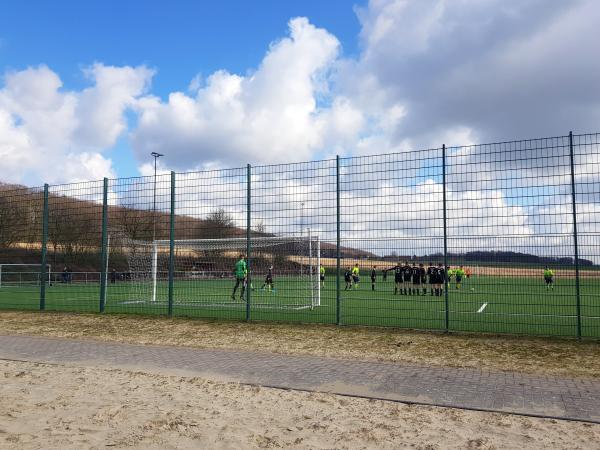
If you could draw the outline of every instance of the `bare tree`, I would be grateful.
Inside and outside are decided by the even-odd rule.
[[[116,228],[122,232],[129,238],[135,240],[151,240],[153,231],[153,217],[151,212],[138,209],[131,207],[125,205],[111,210],[109,221],[112,228]]]
[[[51,197],[49,200],[48,223],[48,241],[52,247],[53,251],[53,263],[56,267],[56,261],[59,250],[62,252],[66,262],[73,262],[81,255],[86,252],[86,246],[90,224],[85,215],[81,211],[82,202],[64,197]]]
[[[235,223],[231,215],[222,208],[220,208],[210,213],[206,219],[199,223],[198,232],[201,238],[215,239],[228,237],[232,235],[235,225]]]
[[[264,234],[266,230],[266,227],[263,221],[258,221],[254,228],[255,231],[260,234]]]
[[[0,247],[8,247],[15,243],[22,241],[26,242],[29,228],[26,204],[23,200],[30,194],[27,190],[19,191],[8,191],[2,190],[0,193]]]

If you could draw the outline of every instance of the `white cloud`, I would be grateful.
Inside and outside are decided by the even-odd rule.
[[[4,85],[0,90],[0,153],[3,163],[0,169],[0,179],[10,182],[27,183],[78,181],[115,175],[111,161],[101,153],[114,145],[119,136],[125,132],[127,126],[124,116],[125,109],[132,107],[137,97],[144,93],[153,72],[145,67],[112,67],[96,64],[85,71],[94,84],[80,92],[62,90],[62,82],[57,74],[45,65],[6,74]]]
[[[295,18],[289,22],[289,36],[273,43],[256,71],[246,76],[236,75],[223,70],[211,74],[201,88],[198,80],[191,82],[196,95],[192,97],[181,92],[173,92],[165,103],[156,98],[148,97],[138,103],[139,119],[132,141],[136,154],[141,155],[155,150],[167,152],[172,165],[178,168],[195,168],[217,163],[237,166],[247,162],[272,162],[310,159],[327,145],[332,147],[343,144],[355,134],[362,124],[361,114],[348,99],[336,98],[331,107],[322,105],[329,97],[328,74],[337,58],[339,50],[339,41],[329,33],[310,24],[306,18]]]
[[[0,177],[8,181],[44,180],[49,182],[88,179],[114,174],[111,162],[102,153],[130,130],[131,146],[141,162],[153,150],[167,155],[158,166],[161,174],[171,169],[188,170],[307,160],[335,155],[359,155],[405,152],[376,159],[354,160],[354,168],[343,167],[345,225],[344,238],[357,240],[380,254],[392,245],[402,253],[432,252],[440,247],[440,189],[439,156],[415,149],[565,133],[571,128],[594,131],[600,121],[600,60],[595,57],[600,36],[600,6],[593,0],[562,1],[558,0],[373,0],[359,12],[361,52],[357,58],[343,58],[337,38],[301,17],[289,21],[289,35],[272,43],[257,68],[241,75],[222,70],[192,78],[189,85],[171,93],[165,100],[147,93],[153,72],[145,67],[108,67],[98,63],[85,71],[92,86],[79,92],[64,90],[59,76],[44,66],[8,74],[0,93]],[[448,191],[451,246],[457,250],[518,248],[535,253],[554,252],[569,255],[569,206],[563,197],[570,189],[568,157],[563,140],[521,149],[507,145],[451,149],[447,175],[452,184]],[[331,184],[318,185],[331,175],[331,167],[320,173],[300,163],[277,177],[269,167],[257,168],[253,182],[258,200],[253,213],[273,233],[298,232],[301,222],[330,239],[333,234]],[[179,175],[181,213],[201,217],[222,206],[241,224],[245,219],[243,170],[232,179],[220,171],[204,173],[202,183],[195,174]],[[580,197],[583,228],[593,231],[599,212],[597,191],[598,154],[596,142],[593,155],[578,155],[578,181],[587,194]],[[136,126],[129,130],[124,114],[129,108],[137,114]],[[413,197],[433,199],[433,204],[418,201],[408,206],[404,202]],[[139,172],[152,176],[153,166],[140,163]],[[471,240],[455,240],[466,229]],[[116,192],[114,202],[130,191]],[[594,253],[588,245],[582,253]]]
[[[366,93],[356,93],[355,97],[364,99],[365,108],[379,112],[398,104],[406,111],[405,116],[388,135],[392,141],[410,140],[417,148],[443,144],[454,145],[464,143],[444,140],[452,137],[452,130],[466,130],[470,139],[480,142],[561,134],[566,134],[571,127],[584,131],[596,129],[600,116],[600,88],[593,75],[600,71],[600,61],[590,55],[596,54],[600,31],[596,25],[600,16],[600,4],[593,0],[566,2],[555,0],[426,0],[417,2],[405,0],[372,0],[366,8],[360,9],[362,53],[349,74],[342,74],[344,91],[368,89]]]
[[[110,148],[122,133],[126,131],[127,125],[123,112],[127,109],[134,106],[139,96],[146,92],[154,72],[146,67],[120,67],[106,66],[97,63],[85,71],[89,79],[94,83],[92,87],[83,90],[79,96],[76,114],[78,125],[75,138],[77,144],[103,148]]]

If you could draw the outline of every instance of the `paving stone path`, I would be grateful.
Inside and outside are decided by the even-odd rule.
[[[8,359],[51,363],[147,370],[178,375],[193,376],[272,387],[334,393],[400,401],[531,415],[546,415],[568,419],[581,420],[600,423],[600,380],[525,375],[517,373],[408,365],[404,364],[237,351],[196,349],[192,348],[148,345],[138,345],[37,337],[0,335],[0,359]]]

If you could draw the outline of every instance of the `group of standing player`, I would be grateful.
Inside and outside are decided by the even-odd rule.
[[[443,294],[445,279],[449,273],[441,263],[436,266],[430,263],[427,268],[422,264],[400,262],[396,265],[382,270],[383,281],[386,281],[388,272],[394,272],[394,295],[427,295],[428,284],[430,288],[430,292],[432,296],[439,296]],[[358,289],[360,280],[358,263],[356,263],[353,268],[346,267],[344,274],[345,290]],[[372,292],[376,290],[377,274],[377,266],[373,266],[370,275]],[[460,284],[465,273],[461,265],[460,269],[456,269],[453,273],[456,276],[457,288],[460,288]]]
[[[387,272],[394,272],[394,295],[426,295],[428,284],[430,287],[430,292],[432,296],[439,296],[443,294],[445,279],[447,272],[441,263],[436,266],[430,263],[427,269],[421,262],[418,266],[415,262],[411,265],[406,262],[399,262],[397,265],[383,270],[384,281],[387,277]]]
[[[430,263],[426,269],[423,263],[418,264],[414,263],[412,265],[407,262],[400,262],[394,266],[382,270],[383,282],[387,279],[387,272],[394,272],[394,295],[426,295],[428,284],[431,296],[439,296],[443,295],[446,278],[450,281],[455,276],[457,290],[461,285],[462,279],[465,275],[469,278],[470,272],[464,270],[462,266],[455,269],[446,268],[440,263],[436,266]],[[235,295],[239,287],[241,287],[240,300],[244,300],[245,291],[247,287],[248,273],[245,255],[241,254],[235,265],[234,272],[236,281],[231,298],[235,300]],[[360,280],[360,272],[359,265],[357,262],[351,269],[348,265],[344,273],[345,290],[358,289]],[[270,291],[274,291],[273,274],[273,266],[270,264],[262,289],[266,287]],[[377,266],[373,266],[370,274],[371,288],[375,292],[377,277]],[[321,265],[318,270],[321,286],[325,288],[325,268]]]
[[[386,281],[388,272],[394,272],[394,295],[426,295],[429,286],[431,296],[439,296],[443,295],[446,282],[451,283],[454,277],[456,289],[460,289],[463,278],[470,278],[471,272],[469,268],[465,269],[461,265],[457,268],[444,267],[441,262],[436,266],[430,263],[427,268],[422,264],[400,262],[394,266],[382,270],[383,281]],[[244,294],[247,287],[248,273],[245,255],[241,254],[235,265],[234,272],[236,281],[231,298],[235,300],[236,290],[241,286],[240,300],[244,300]],[[359,265],[357,262],[352,268],[348,266],[344,271],[345,290],[359,289],[360,273]],[[546,267],[543,274],[548,291],[554,289],[554,271]],[[273,275],[273,266],[270,265],[262,287],[274,292]],[[377,266],[373,266],[370,273],[371,289],[376,291],[377,271]],[[321,287],[325,288],[325,269],[322,265],[318,268]]]

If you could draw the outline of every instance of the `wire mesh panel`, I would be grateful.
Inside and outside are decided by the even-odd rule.
[[[437,278],[437,269],[443,249],[442,166],[441,149],[385,155],[341,159],[341,262],[343,273],[341,320],[344,324],[380,325],[433,329],[444,328],[445,306]]]
[[[259,166],[252,168],[251,183],[251,274],[252,280],[251,307],[251,320],[290,321],[332,323],[336,320],[336,183],[336,160],[303,163]]]
[[[246,318],[245,288],[244,276],[235,273],[236,263],[246,256],[246,217],[247,187],[246,168],[240,168],[176,174],[175,190],[176,196],[176,214],[174,248],[174,297],[173,314],[213,318],[242,319]]]
[[[271,165],[65,184],[42,189],[0,184],[0,308],[122,312],[181,315],[214,318],[333,323],[600,338],[600,146],[598,133],[291,164]],[[48,252],[42,265],[42,248]]]
[[[449,286],[451,329],[553,335],[576,335],[577,320],[574,260],[570,158],[568,136],[486,145],[476,145],[449,149],[447,159]]]
[[[0,184],[0,308],[29,309],[39,309],[40,303],[40,286],[42,282],[41,259],[42,226],[43,222],[43,188],[27,188],[16,186]],[[47,266],[47,273],[43,281],[48,285],[52,268]]]
[[[155,243],[169,238],[170,206],[171,198],[170,175],[159,173],[156,177],[150,176],[109,180],[108,195],[107,258],[105,270],[106,286],[105,311],[110,312],[127,312],[157,314],[166,314],[168,305],[168,248],[158,247]]]
[[[600,338],[600,272],[598,268],[600,261],[600,136],[596,134],[573,136],[576,191],[576,201],[580,278],[580,291],[582,336]]]
[[[48,254],[47,259],[52,268],[51,286],[46,292],[46,309],[51,310],[84,311],[98,311],[98,305],[100,281],[102,211],[103,187],[102,180],[50,186],[48,202]]]

